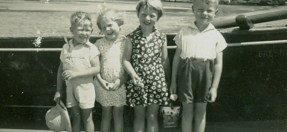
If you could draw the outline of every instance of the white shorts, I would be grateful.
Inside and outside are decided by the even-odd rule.
[[[95,98],[96,98],[94,85],[93,84],[92,79],[85,79],[81,78],[79,79],[75,79],[68,81],[66,81],[67,89],[67,108],[69,108],[73,107],[77,105],[82,109],[86,109],[93,108],[95,103]]]

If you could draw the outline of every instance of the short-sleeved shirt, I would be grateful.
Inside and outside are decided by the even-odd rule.
[[[182,51],[180,55],[180,57],[184,59],[187,58],[197,58],[210,59],[214,59],[216,58],[216,54],[224,50],[227,46],[227,44],[224,38],[219,31],[216,30],[214,26],[210,23],[201,33],[195,24],[193,23],[192,25],[182,28],[179,32],[175,37],[174,39],[176,44]]]
[[[96,46],[94,45],[90,42],[89,41],[84,44],[76,45],[78,46],[74,47],[73,42],[73,40],[71,40],[63,46],[61,53],[60,58],[63,63],[63,70],[84,70],[87,68],[91,67],[90,61],[95,57],[100,54],[100,53]]]

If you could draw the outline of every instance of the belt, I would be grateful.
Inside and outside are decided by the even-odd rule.
[[[196,60],[199,61],[207,61],[212,59],[202,58],[196,58],[192,57],[188,57],[184,59]]]

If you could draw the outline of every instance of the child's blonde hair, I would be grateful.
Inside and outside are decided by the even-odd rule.
[[[162,17],[163,13],[163,6],[161,1],[159,0],[140,0],[136,8],[138,18],[139,16],[139,12],[141,8],[149,9],[153,9],[157,11],[158,13],[158,20]]]
[[[115,21],[118,25],[118,26],[122,26],[124,23],[124,19],[122,14],[120,14],[118,10],[112,9],[102,9],[99,13],[97,19],[97,25],[100,30],[102,30],[100,25],[99,23],[101,19],[105,18],[108,19],[106,18],[113,20],[111,21]]]
[[[209,5],[213,4],[217,10],[219,4],[219,0],[194,0],[193,2],[193,6],[192,7],[196,6],[199,2],[202,3]]]
[[[83,20],[87,20],[91,21],[91,27],[92,25],[92,20],[90,14],[86,12],[78,11],[74,13],[73,13],[70,18],[70,22],[72,27],[77,24],[83,21]]]

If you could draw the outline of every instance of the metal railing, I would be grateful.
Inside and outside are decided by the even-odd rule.
[[[60,52],[61,50],[61,48],[0,48],[0,52]],[[262,41],[248,42],[234,43],[230,43],[229,42],[228,47],[245,46],[262,45],[280,44],[287,44],[287,40],[276,40],[272,41]],[[167,46],[168,49],[176,49],[177,46]]]

